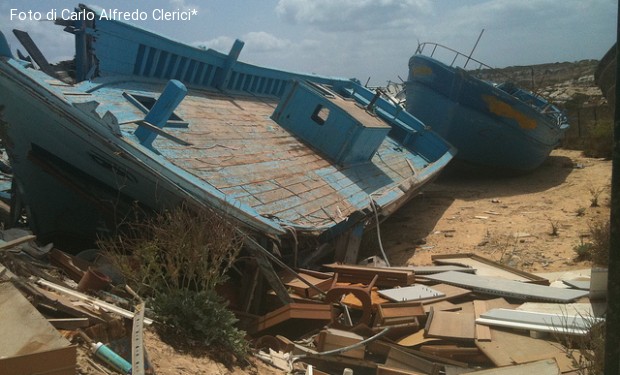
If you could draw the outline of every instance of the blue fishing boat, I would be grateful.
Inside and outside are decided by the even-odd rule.
[[[560,109],[538,95],[508,82],[492,83],[475,77],[476,70],[465,70],[468,63],[478,63],[478,70],[492,68],[466,55],[437,43],[421,43],[409,61],[409,73],[406,85],[406,107],[408,111],[433,129],[458,149],[457,159],[471,165],[479,166],[492,170],[527,172],[540,166],[560,141],[569,126],[566,116]],[[443,51],[453,59],[449,65],[433,57]],[[455,65],[460,61],[464,61],[463,68]]]
[[[75,34],[76,59],[60,66],[51,66],[24,32],[18,35],[29,55],[14,58],[3,35],[0,39],[0,77],[2,120],[6,125],[5,138],[13,167],[16,212],[26,209],[33,230],[42,238],[93,238],[97,232],[114,230],[116,221],[137,202],[145,209],[160,210],[182,204],[211,208],[234,220],[243,230],[280,248],[293,248],[305,238],[314,238],[313,252],[321,243],[336,243],[348,248],[347,239],[390,215],[437,175],[454,156],[454,148],[410,114],[354,80],[288,72],[261,67],[237,61],[244,43],[236,40],[228,54],[190,46],[125,23],[100,17],[100,9],[80,5],[77,11],[91,14],[82,21],[61,21],[65,31]]]

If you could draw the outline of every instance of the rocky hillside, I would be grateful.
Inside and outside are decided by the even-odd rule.
[[[605,103],[600,89],[596,85],[594,81],[594,73],[598,64],[598,60],[584,60],[576,62],[550,63],[528,66],[516,66],[499,69],[487,70],[482,70],[477,74],[480,78],[494,82],[511,81],[522,87],[526,88],[543,96],[557,104],[562,105],[578,97],[583,102],[587,102],[594,105],[601,105]]]
[[[475,74],[480,78],[495,82],[510,81],[539,94],[566,111],[571,127],[567,132],[561,146],[567,148],[584,150],[586,155],[594,157],[609,157],[611,153],[611,133],[613,112],[608,105],[600,89],[595,83],[594,74],[598,64],[599,60],[584,60],[576,62],[550,63],[528,66],[516,66],[499,69],[481,70]]]

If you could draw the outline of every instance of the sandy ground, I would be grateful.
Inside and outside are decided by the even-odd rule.
[[[429,186],[421,196],[415,198],[381,225],[382,242],[393,265],[430,265],[432,254],[473,253],[531,272],[564,271],[591,267],[588,262],[575,262],[575,246],[588,239],[591,224],[608,218],[611,171],[611,161],[585,158],[580,151],[555,150],[546,162],[533,173],[515,177],[468,177],[454,173],[445,174]],[[153,332],[147,332],[145,340],[150,358],[158,375],[208,374],[268,374],[283,373],[254,359],[254,366],[244,369],[229,369],[203,356],[198,357],[177,351],[159,340]],[[376,237],[366,236],[365,252],[378,249]],[[592,200],[597,194],[599,207],[591,207]],[[551,234],[555,226],[557,235]]]
[[[611,173],[611,161],[583,157],[581,151],[555,149],[546,162],[532,173],[514,177],[470,177],[455,173],[446,173],[427,188],[423,194],[415,198],[386,221],[381,227],[382,241],[392,264],[430,265],[432,254],[474,253],[529,272],[541,272],[560,271],[591,267],[588,262],[576,262],[574,247],[589,240],[590,228],[595,223],[609,219],[609,208]],[[597,200],[599,207],[592,207],[592,200]]]

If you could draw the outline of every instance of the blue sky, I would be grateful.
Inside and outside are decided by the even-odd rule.
[[[377,85],[406,76],[408,59],[415,50],[418,41],[434,41],[468,53],[473,46],[481,30],[485,31],[473,56],[493,67],[598,59],[612,46],[616,39],[617,1],[613,0],[245,0],[94,0],[90,2],[82,0],[88,4],[125,11],[142,11],[148,14],[148,20],[130,22],[186,43],[206,46],[227,53],[236,37],[246,42],[240,60],[256,64],[296,71],[357,78],[364,82],[369,78],[371,83]],[[8,38],[13,49],[19,46],[10,33],[14,27],[28,31],[51,62],[72,56],[73,48],[70,35],[51,22],[10,19],[10,10],[47,12],[54,9],[59,13],[62,9],[75,7],[78,1],[0,0],[0,29]],[[153,9],[164,9],[170,11],[196,9],[198,13],[188,21],[157,21],[152,19]]]

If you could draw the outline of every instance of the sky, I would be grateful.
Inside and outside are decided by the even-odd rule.
[[[147,19],[128,22],[185,43],[203,46],[227,53],[236,38],[246,42],[239,59],[244,62],[286,70],[358,79],[376,86],[406,78],[408,60],[414,52],[419,42],[437,42],[469,55],[480,33],[484,31],[472,57],[494,67],[600,59],[616,40],[617,32],[618,2],[614,0],[244,0],[81,0],[87,4],[111,10],[144,12]],[[53,0],[0,0],[0,29],[7,37],[13,51],[20,46],[10,31],[15,28],[28,31],[50,61],[72,58],[73,53],[72,36],[45,19],[48,12],[53,11],[62,16],[62,9],[72,10],[79,2]],[[187,20],[160,20],[161,9],[171,12],[193,12]],[[35,21],[36,12],[40,12],[42,21]]]

